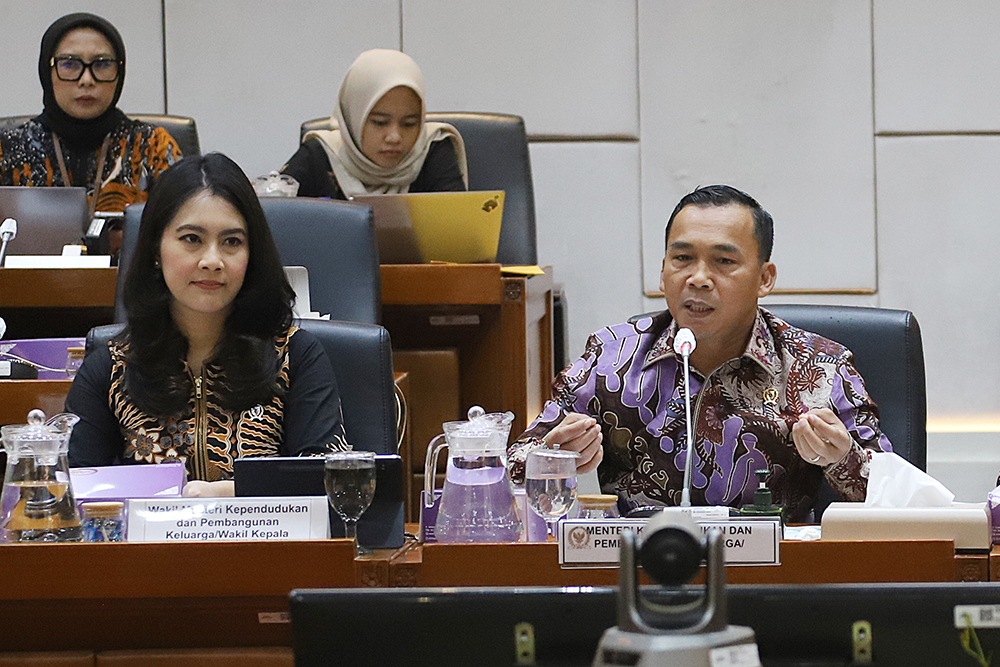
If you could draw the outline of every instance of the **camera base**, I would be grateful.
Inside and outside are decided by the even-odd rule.
[[[735,667],[760,667],[753,629],[741,626],[727,626],[724,630],[697,634],[649,634],[623,631],[615,627],[609,629],[603,634],[592,667],[617,667],[627,665],[638,667],[712,667],[717,664],[726,664]],[[753,646],[744,653],[738,661],[718,662],[712,660],[712,650],[726,647],[737,647],[742,645]]]

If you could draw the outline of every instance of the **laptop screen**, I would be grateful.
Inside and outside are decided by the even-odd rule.
[[[495,261],[500,237],[505,192],[500,191],[412,193],[383,195],[359,195],[351,200],[371,206],[379,251],[379,260],[382,264],[443,262],[475,263]]]

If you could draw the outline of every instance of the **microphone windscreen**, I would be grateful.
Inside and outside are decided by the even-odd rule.
[[[8,240],[12,240],[16,238],[17,226],[16,220],[12,218],[6,218],[0,226],[0,235],[8,235]]]
[[[678,330],[673,343],[673,349],[676,354],[684,356],[690,355],[696,348],[696,340],[694,334],[690,329],[685,327]]]

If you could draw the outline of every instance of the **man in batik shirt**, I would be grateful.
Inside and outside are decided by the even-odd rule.
[[[756,304],[773,289],[777,271],[770,259],[773,237],[772,217],[751,197],[729,186],[709,186],[695,190],[680,201],[668,221],[660,286],[669,308],[658,315],[606,328],[590,336],[584,355],[559,374],[542,413],[508,449],[512,479],[523,480],[526,455],[533,447],[559,447],[580,452],[578,472],[597,470],[603,492],[617,495],[622,509],[653,505],[676,505],[680,502],[687,451],[682,361],[673,352],[673,339],[679,327],[691,328],[698,342],[690,357],[692,406],[695,435],[691,499],[693,505],[727,505],[735,508],[752,502],[757,469],[769,468],[768,484],[790,520],[807,519],[824,477],[845,500],[864,500],[871,451],[890,451],[890,442],[879,429],[877,408],[867,394],[849,350],[835,342],[789,325]]]

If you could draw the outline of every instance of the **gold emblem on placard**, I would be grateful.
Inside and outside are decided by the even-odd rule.
[[[582,549],[590,546],[590,536],[586,529],[578,526],[573,528],[569,533],[569,546],[574,549]]]

